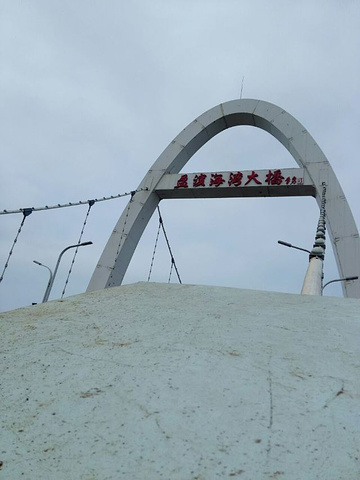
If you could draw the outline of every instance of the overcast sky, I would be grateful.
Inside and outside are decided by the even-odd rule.
[[[360,2],[348,0],[273,0],[131,0],[0,0],[0,137],[1,171],[0,210],[42,206],[109,196],[135,189],[149,168],[174,137],[189,123],[205,111],[222,102],[239,98],[243,79],[243,97],[261,99],[282,107],[305,126],[327,156],[342,186],[358,226],[360,217],[359,194],[360,165],[357,145],[359,136]],[[160,203],[164,222],[183,282],[299,293],[307,266],[307,254],[277,245],[280,239],[311,249],[319,213],[316,202],[311,198],[259,199],[169,200]],[[26,220],[0,287],[1,311],[41,302],[48,278],[47,270],[31,262],[37,260],[53,268],[61,249],[77,242],[87,208],[83,206],[30,214]],[[296,167],[296,163],[283,146],[267,133],[252,127],[236,127],[221,133],[201,149],[183,169],[188,172]],[[82,239],[94,241],[94,245],[80,248],[65,296],[84,292],[111,231],[127,203],[126,198],[94,204]],[[147,280],[157,227],[155,214],[142,238],[125,278],[125,284]],[[1,215],[0,258],[2,269],[23,216]],[[170,261],[164,240],[160,238],[151,281],[168,282]],[[72,256],[69,251],[64,255],[50,299],[60,298]],[[339,277],[329,241],[325,264],[325,281]],[[327,295],[343,295],[337,284],[327,288]]]

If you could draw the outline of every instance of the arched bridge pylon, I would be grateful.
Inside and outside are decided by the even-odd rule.
[[[145,176],[137,189],[148,189],[137,193],[132,198],[119,219],[106,245],[90,281],[87,291],[93,291],[121,284],[127,269],[140,238],[160,200],[164,198],[175,198],[259,196],[288,196],[309,195],[315,197],[320,207],[323,183],[327,185],[326,206],[326,215],[327,227],[334,251],[340,278],[360,275],[360,243],[358,231],[351,211],[341,187],[329,162],[313,138],[297,120],[281,108],[268,102],[254,99],[238,99],[221,104],[204,113],[192,122],[172,141],[155,162]],[[294,169],[244,172],[230,172],[178,174],[195,153],[214,136],[226,129],[241,125],[253,126],[265,130],[277,139],[291,154],[299,167]],[[360,284],[357,280],[350,282],[342,282],[344,297],[360,298]]]

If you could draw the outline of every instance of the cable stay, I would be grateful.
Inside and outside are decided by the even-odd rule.
[[[15,210],[4,210],[0,211],[0,215],[10,214],[23,213],[30,210],[31,212],[36,211],[48,210],[60,208],[70,207],[74,206],[85,205],[89,203],[89,199],[84,201],[74,202],[69,202],[65,204],[58,204],[50,206],[46,205],[42,207],[36,207],[22,208]],[[96,198],[92,201],[96,202],[94,203],[104,201],[111,200],[122,197],[132,195],[141,191],[148,191],[148,188],[141,188],[134,191],[128,192],[121,194],[113,195],[108,197]]]
[[[82,240],[83,235],[92,206],[95,204],[95,200],[89,200],[88,203],[88,208],[83,225],[82,224],[82,229],[77,243],[80,244]],[[76,247],[69,270],[67,276],[63,290],[61,296],[61,298],[63,298],[68,284],[69,280],[75,261],[78,251],[79,247]]]
[[[9,264],[9,261],[13,253],[14,248],[20,234],[26,218],[34,211],[50,210],[60,208],[83,205],[88,205],[88,209],[83,226],[81,231],[80,238],[78,243],[81,243],[82,236],[84,231],[91,208],[95,203],[131,195],[131,199],[129,203],[130,204],[135,194],[142,191],[147,191],[149,188],[139,188],[139,189],[121,194],[109,196],[110,197],[95,198],[91,200],[75,202],[71,202],[64,204],[59,204],[50,206],[22,208],[15,210],[6,210],[0,211],[0,215],[21,213],[23,216],[21,223],[5,263],[0,279],[0,283],[3,281],[4,275]],[[74,254],[62,294],[62,298],[63,298],[76,257],[78,249],[78,247]],[[119,250],[124,231],[123,229],[118,250]]]
[[[170,274],[169,273],[168,283],[170,283],[172,272],[174,268],[178,278],[180,284],[182,283],[175,260],[174,256],[171,249],[167,234],[166,233],[164,225],[159,206],[157,206],[157,209],[159,217],[159,224],[155,242],[152,258],[149,273],[147,282],[148,281],[150,281],[155,255],[158,243],[158,241],[160,229],[162,229],[170,255],[171,259]]]
[[[151,263],[147,280],[149,283],[151,275],[153,267],[155,255],[157,247],[159,236],[161,227],[161,223],[159,218],[159,221],[157,233],[152,256]]]
[[[8,267],[9,262],[15,246],[17,242],[18,238],[20,234],[26,218],[32,213],[32,209],[28,208],[30,209],[23,209],[22,214],[23,212],[23,218],[21,222],[20,226],[14,240],[7,259],[5,263],[5,265],[0,278],[0,283],[1,283],[4,277],[5,272]]]
[[[159,216],[159,221],[160,221],[164,236],[167,244],[171,259],[171,270],[173,266],[174,268],[176,273],[180,284],[182,283],[181,280],[175,261],[170,245],[165,229],[162,217],[160,211],[159,206],[157,206],[157,208]],[[170,277],[169,280],[170,282]]]
[[[170,283],[173,269],[174,265],[174,260],[172,257],[171,262],[170,270],[169,274],[168,283]],[[181,281],[180,282],[181,284]]]

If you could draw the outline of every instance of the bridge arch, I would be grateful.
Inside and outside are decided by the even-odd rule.
[[[327,185],[327,229],[332,243],[340,278],[360,275],[360,243],[358,231],[351,211],[341,187],[329,162],[313,138],[299,122],[282,108],[270,103],[254,99],[240,99],[227,102],[214,107],[201,115],[187,126],[168,146],[158,158],[144,177],[138,188],[147,190],[139,192],[132,198],[119,219],[108,241],[92,276],[87,291],[93,291],[121,284],[127,269],[140,238],[160,200],[155,188],[166,174],[177,174],[197,151],[214,136],[226,129],[236,126],[244,125],[257,127],[266,131],[276,138],[290,153],[298,165],[306,171],[315,189],[315,197],[320,207],[323,182]],[[343,282],[343,292],[346,297],[360,298],[360,281]]]

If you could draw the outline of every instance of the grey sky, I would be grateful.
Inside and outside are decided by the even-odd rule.
[[[244,76],[243,97],[261,99],[279,105],[304,124],[327,156],[343,188],[355,218],[359,225],[358,181],[360,170],[357,152],[359,91],[360,3],[356,1],[237,1],[233,0],[155,1],[12,1],[0,1],[0,132],[1,178],[0,210],[90,199],[133,190],[168,143],[194,118],[219,103],[239,97]],[[283,199],[164,201],[160,205],[183,282],[299,292],[307,264],[307,255],[280,247],[276,242],[279,238],[311,248],[318,215],[317,203],[312,199]],[[51,212],[34,213],[27,219],[1,286],[1,309],[5,310],[41,301],[48,272],[32,263],[33,258],[53,267],[60,250],[78,240],[87,207],[74,207]],[[220,134],[195,155],[184,170],[188,171],[268,168],[297,166],[283,147],[268,134],[250,127],[238,127]],[[83,293],[113,227],[126,204],[123,199],[94,205],[83,240],[92,240],[95,244],[80,251],[66,294]],[[145,233],[126,277],[126,282],[146,281],[158,222],[154,217]],[[2,269],[21,219],[21,215],[1,216],[0,255]],[[153,280],[167,282],[170,262],[162,239],[155,262]],[[64,258],[51,299],[60,297],[71,254]],[[325,269],[326,280],[338,277],[329,241]],[[338,285],[328,288],[328,294],[342,294]]]

